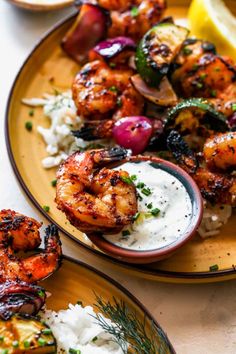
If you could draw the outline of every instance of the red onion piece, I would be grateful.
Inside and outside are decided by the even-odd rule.
[[[110,25],[110,16],[108,11],[97,5],[87,3],[83,3],[79,8],[79,13],[75,22],[63,39],[61,44],[64,51],[71,57],[78,62],[81,63],[84,61],[87,56],[90,49],[94,47],[95,44],[105,37],[107,30]]]
[[[134,41],[128,37],[124,37],[120,36],[121,37],[110,38],[112,39],[107,39],[99,43],[90,51],[89,55],[89,59],[91,60],[102,59],[108,62],[112,59],[117,58],[119,54],[120,60],[118,60],[123,62],[127,60],[134,53],[136,49],[136,45]]]
[[[157,105],[166,107],[170,106],[174,106],[177,102],[178,100],[176,95],[169,81],[166,76],[162,79],[158,88],[150,87],[143,81],[139,74],[137,74],[131,77],[131,81],[137,91],[143,96],[150,101],[156,104]]]
[[[153,129],[151,120],[144,116],[133,116],[131,117],[125,117],[121,119],[116,122],[113,128],[113,136],[117,144],[127,149],[132,149],[133,156],[143,152],[147,146],[152,135]]]

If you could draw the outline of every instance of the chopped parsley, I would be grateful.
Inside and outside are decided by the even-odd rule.
[[[34,124],[30,121],[28,121],[25,123],[25,127],[28,131],[32,131],[33,125]]]
[[[155,208],[151,210],[151,214],[154,216],[155,216],[159,215],[160,211],[160,210],[161,209]]]
[[[132,181],[136,181],[137,180],[137,176],[135,175],[131,175],[131,177],[130,177]]]
[[[150,209],[154,208],[153,207],[152,203],[148,203],[150,204],[147,204],[147,208]]]
[[[209,269],[211,271],[217,271],[219,268],[217,264],[210,266]]]
[[[151,190],[149,189],[151,188],[146,187],[141,190],[141,191],[144,195],[148,196],[152,194]]]
[[[133,6],[130,12],[132,17],[137,17],[139,15],[139,11],[138,7],[134,6],[134,8]]]

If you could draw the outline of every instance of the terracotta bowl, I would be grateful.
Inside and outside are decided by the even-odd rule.
[[[202,219],[203,209],[203,204],[201,194],[195,182],[183,169],[168,161],[156,157],[148,156],[133,156],[121,162],[121,164],[128,162],[136,162],[149,161],[158,165],[159,168],[169,173],[175,177],[185,186],[190,198],[192,206],[192,216],[189,225],[185,231],[177,240],[170,244],[157,249],[140,251],[123,248],[110,242],[103,237],[101,233],[96,233],[88,235],[90,239],[99,249],[113,257],[128,263],[140,264],[156,262],[169,257],[174,253],[193,237]]]

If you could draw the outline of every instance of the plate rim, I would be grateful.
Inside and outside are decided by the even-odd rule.
[[[7,99],[5,112],[4,125],[5,141],[10,163],[16,178],[28,198],[41,214],[49,221],[55,224],[61,232],[86,250],[107,260],[120,267],[139,275],[145,274],[150,276],[152,280],[156,280],[170,282],[177,281],[191,283],[201,281],[205,282],[207,278],[210,281],[218,281],[229,280],[236,277],[236,266],[232,265],[231,268],[215,271],[193,272],[181,272],[169,271],[158,269],[156,271],[144,268],[145,269],[140,268],[143,266],[133,264],[133,265],[120,261],[83,243],[74,236],[68,232],[53,219],[42,207],[34,197],[24,181],[17,166],[12,149],[11,144],[9,122],[9,114],[11,103],[11,98],[19,78],[25,66],[28,62],[32,55],[49,36],[67,22],[71,21],[77,15],[76,11],[60,20],[48,30],[37,40],[35,45],[31,48],[29,53],[21,65],[16,74],[8,94]]]
[[[56,10],[68,7],[73,5],[73,0],[69,0],[71,1],[65,3],[63,0],[58,0],[58,2],[53,4],[33,4],[26,2],[23,0],[8,0],[9,3],[18,7],[26,10],[37,11],[49,11]]]

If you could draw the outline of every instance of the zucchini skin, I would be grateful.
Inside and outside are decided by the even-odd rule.
[[[140,75],[147,84],[151,86],[158,86],[161,80],[164,76],[168,74],[170,67],[172,61],[177,53],[176,52],[181,47],[182,43],[187,36],[189,32],[188,30],[180,26],[177,26],[172,23],[168,22],[163,22],[165,23],[160,23],[149,30],[144,36],[140,42],[137,48],[135,59],[136,68]],[[176,45],[173,51],[166,43],[160,43],[156,45],[160,47],[156,49],[159,53],[157,54],[162,60],[162,64],[155,61],[151,53],[155,48],[151,48],[152,44],[150,43],[152,39],[156,36],[158,37],[158,30],[164,27],[168,27],[168,26],[185,32],[186,36],[181,42]],[[171,36],[171,29],[170,34]]]
[[[195,109],[201,110],[203,114],[203,118],[202,119],[203,125],[208,125],[210,129],[215,131],[224,132],[229,130],[229,127],[227,123],[227,119],[225,115],[215,109],[215,108],[210,102],[205,99],[201,98],[189,98],[191,99],[186,99],[178,103],[178,104],[168,111],[167,115],[166,120],[165,128],[169,128],[174,126],[175,121],[178,115],[184,110],[189,110],[193,111]]]

